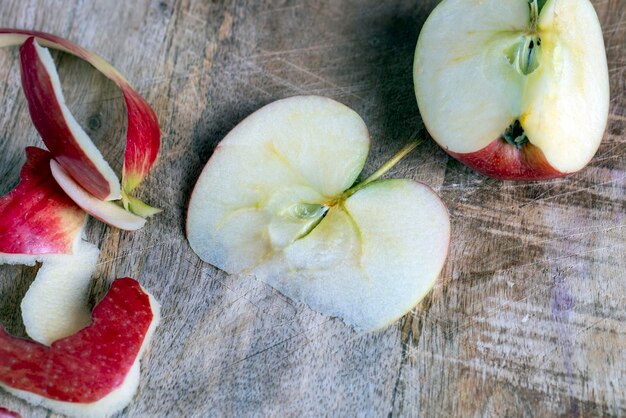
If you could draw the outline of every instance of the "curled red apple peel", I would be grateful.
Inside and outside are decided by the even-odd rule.
[[[0,46],[21,45],[32,36],[43,46],[60,50],[74,55],[88,62],[120,87],[124,96],[127,109],[128,123],[122,180],[122,190],[129,195],[143,180],[153,165],[157,157],[160,145],[160,130],[157,118],[154,112],[145,100],[141,97],[120,72],[98,55],[67,40],[51,34],[35,31],[0,28]],[[38,70],[46,70],[43,66]]]
[[[48,50],[39,46],[34,37],[29,37],[20,48],[20,57],[22,82],[32,120],[45,143],[54,157],[53,165],[58,163],[63,169],[52,167],[54,176],[66,193],[85,211],[100,220],[112,226],[128,230],[140,229],[145,223],[142,217],[128,211],[135,211],[144,217],[150,216],[160,211],[147,205],[131,195],[129,191],[121,191],[118,178],[88,136],[77,122],[65,104],[56,68]],[[124,208],[106,201],[122,199]]]
[[[48,345],[75,332],[89,324],[86,300],[88,286],[98,257],[98,248],[81,240],[86,217],[79,207],[85,203],[70,192],[63,192],[55,180],[51,165],[56,165],[57,171],[63,173],[54,158],[64,161],[77,178],[86,182],[96,196],[106,199],[122,198],[124,207],[145,217],[158,212],[130,194],[139,184],[155,161],[160,143],[160,133],[154,112],[119,73],[101,58],[56,36],[37,32],[5,30],[0,29],[0,47],[27,41],[21,50],[22,79],[33,121],[53,154],[36,148],[27,149],[27,163],[22,171],[22,180],[14,190],[0,199],[2,218],[0,222],[0,263],[33,264],[37,261],[44,262],[22,303],[22,313],[27,334],[36,341]],[[48,51],[38,46],[29,34],[40,36],[47,45],[75,54],[93,64],[122,88],[127,106],[129,122],[122,185],[101,155],[65,106],[57,73]],[[97,402],[85,404],[51,400],[18,388],[6,389],[35,404],[42,404],[62,413],[85,416],[106,416],[124,407],[131,400],[139,378],[139,363],[135,360],[122,382]],[[88,196],[104,214],[113,213],[140,225],[124,229],[136,229],[144,224],[145,220],[110,202],[103,201],[89,194],[75,183],[74,188]],[[0,350],[0,363],[15,361]]]
[[[102,155],[75,119],[66,105],[61,88],[61,84],[49,51],[36,43],[35,38],[31,37],[26,40],[20,49],[21,78],[32,121],[44,142],[58,163],[88,192],[100,200],[116,200],[121,198],[120,181]]]
[[[46,33],[0,29],[0,46],[23,43],[20,49],[22,83],[29,105],[29,109],[33,122],[54,157],[83,189],[100,201],[121,199],[124,209],[145,218],[161,211],[132,196],[132,192],[141,182],[155,162],[160,145],[160,132],[156,116],[151,108],[120,73],[100,57],[68,41]],[[128,126],[121,187],[117,177],[88,136],[76,121],[65,104],[57,72],[48,51],[38,45],[37,40],[48,46],[68,52],[88,61],[122,89],[127,108]],[[108,204],[94,211],[92,205],[82,208],[108,224],[108,219],[101,216],[110,212]]]
[[[122,409],[132,397],[137,387],[138,381],[139,360],[149,341],[159,320],[159,304],[134,279],[123,278],[115,281],[104,298],[94,309],[92,315],[92,324],[71,336],[55,342],[49,347],[24,339],[13,337],[0,326],[0,387],[15,395],[63,414],[75,416],[108,416]]]
[[[0,198],[0,263],[35,265],[36,261],[43,263],[21,304],[23,321],[28,335],[39,343],[48,344],[57,339],[72,334],[89,323],[90,316],[87,307],[87,291],[98,259],[99,251],[95,245],[85,242],[82,238],[86,217],[84,212],[61,190],[52,177],[50,170],[51,154],[47,151],[29,146],[26,150],[26,162],[22,168],[20,183],[10,192]]]
[[[26,162],[20,171],[20,182],[12,191],[0,198],[0,262],[15,264],[33,264],[38,256],[57,254],[72,254],[86,220],[86,215],[63,191],[54,180],[50,168],[51,154],[47,151],[34,147],[27,147],[26,152]]]

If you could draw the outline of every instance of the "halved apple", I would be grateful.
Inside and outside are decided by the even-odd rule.
[[[435,193],[425,185],[409,180],[375,181],[383,172],[351,188],[363,167],[369,151],[369,135],[363,120],[351,109],[328,98],[312,96],[297,96],[269,104],[244,120],[221,141],[199,178],[190,200],[187,223],[187,234],[191,247],[204,260],[228,272],[254,275],[291,298],[304,302],[320,312],[337,316],[360,330],[369,331],[385,326],[412,309],[432,287],[443,266],[449,246],[450,226],[447,210]]]
[[[93,323],[70,337],[56,341],[49,347],[27,340],[14,337],[8,334],[0,326],[0,386],[9,392],[36,405],[40,405],[67,416],[96,417],[109,416],[122,409],[130,402],[137,388],[139,379],[139,362],[159,320],[159,304],[137,282],[129,278],[116,280],[105,297],[93,310]]]
[[[557,1],[553,0],[486,0],[482,1],[444,0],[431,14],[422,29],[415,54],[414,73],[415,92],[422,117],[430,134],[450,155],[483,174],[500,179],[543,179],[561,176],[580,170],[589,162],[599,147],[608,118],[609,92],[608,70],[602,34],[596,13],[588,0]]]

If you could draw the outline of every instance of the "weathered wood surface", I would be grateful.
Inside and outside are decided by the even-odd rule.
[[[154,293],[163,305],[163,320],[144,362],[139,395],[121,416],[384,416],[625,416],[626,410],[626,1],[594,0],[604,30],[612,87],[611,115],[603,144],[590,166],[569,178],[535,183],[502,182],[484,178],[446,156],[432,141],[422,146],[390,174],[422,180],[438,190],[449,207],[453,224],[453,240],[449,261],[435,289],[418,308],[388,329],[371,335],[358,335],[342,324],[287,299],[260,282],[231,277],[200,261],[191,251],[184,237],[185,210],[192,186],[216,144],[241,118],[272,100],[303,93],[327,95],[348,104],[363,116],[373,135],[372,153],[365,172],[371,172],[410,139],[425,134],[412,91],[412,56],[419,29],[437,1],[202,1],[198,0],[74,1],[1,0],[0,26],[30,28],[57,33],[99,53],[117,65],[154,107],[162,125],[163,145],[160,160],[141,190],[141,198],[166,210],[137,233],[121,232],[91,220],[87,237],[102,248],[93,297],[95,301],[114,278],[130,274]],[[120,92],[89,66],[66,54],[55,54],[68,103],[108,158],[121,165],[125,116]],[[16,184],[25,144],[41,144],[31,123],[19,84],[18,52],[16,48],[0,51],[0,193]],[[18,304],[34,275],[35,268],[1,266],[0,271],[0,321],[13,332],[23,334]],[[49,415],[0,391],[0,404],[31,418]]]

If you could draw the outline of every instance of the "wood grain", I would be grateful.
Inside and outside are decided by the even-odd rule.
[[[322,94],[344,102],[363,116],[373,134],[372,152],[364,174],[370,173],[412,138],[426,135],[412,92],[412,57],[419,29],[437,1],[316,0],[218,1],[183,0],[89,1],[1,0],[0,26],[29,28],[57,33],[103,55],[124,73],[153,106],[161,122],[164,143],[157,166],[140,190],[140,198],[166,210],[136,233],[121,232],[91,220],[87,237],[102,248],[92,299],[97,300],[114,277],[133,276],[154,293],[163,305],[163,321],[145,358],[142,383],[136,400],[119,416],[419,416],[438,417],[461,416],[626,416],[626,3],[622,0],[594,0],[605,34],[612,91],[611,112],[606,136],[592,164],[579,173],[559,180],[530,183],[501,182],[481,177],[448,157],[430,140],[394,169],[390,176],[420,179],[438,190],[451,211],[454,237],[449,261],[435,289],[416,310],[382,332],[360,336],[337,320],[320,315],[252,279],[233,278],[200,261],[190,249],[184,237],[184,217],[191,188],[218,141],[245,116],[268,102],[296,94]],[[67,55],[55,53],[68,104],[117,170],[121,167],[125,118],[120,91],[87,65]],[[16,184],[26,144],[42,145],[31,124],[20,85],[16,48],[0,50],[0,193]],[[13,332],[23,335],[18,305],[37,269],[2,265],[0,269],[0,321]],[[0,404],[32,418],[50,415],[0,391]]]

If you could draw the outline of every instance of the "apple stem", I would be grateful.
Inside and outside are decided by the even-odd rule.
[[[537,28],[539,9],[538,1],[536,0],[529,0],[530,12],[530,16],[531,22],[530,20],[531,28],[532,32],[536,32]]]
[[[530,10],[530,32],[522,36],[519,44],[517,48],[515,57],[513,58],[515,67],[519,74],[524,75],[529,75],[539,67],[539,60],[541,40],[537,32],[539,15],[542,4],[538,3],[538,0],[529,0],[528,2]]]
[[[423,142],[422,138],[405,146],[377,170],[363,181],[358,183],[344,193],[344,199],[352,195],[366,186],[370,183],[377,180],[386,173],[414,149]]]

